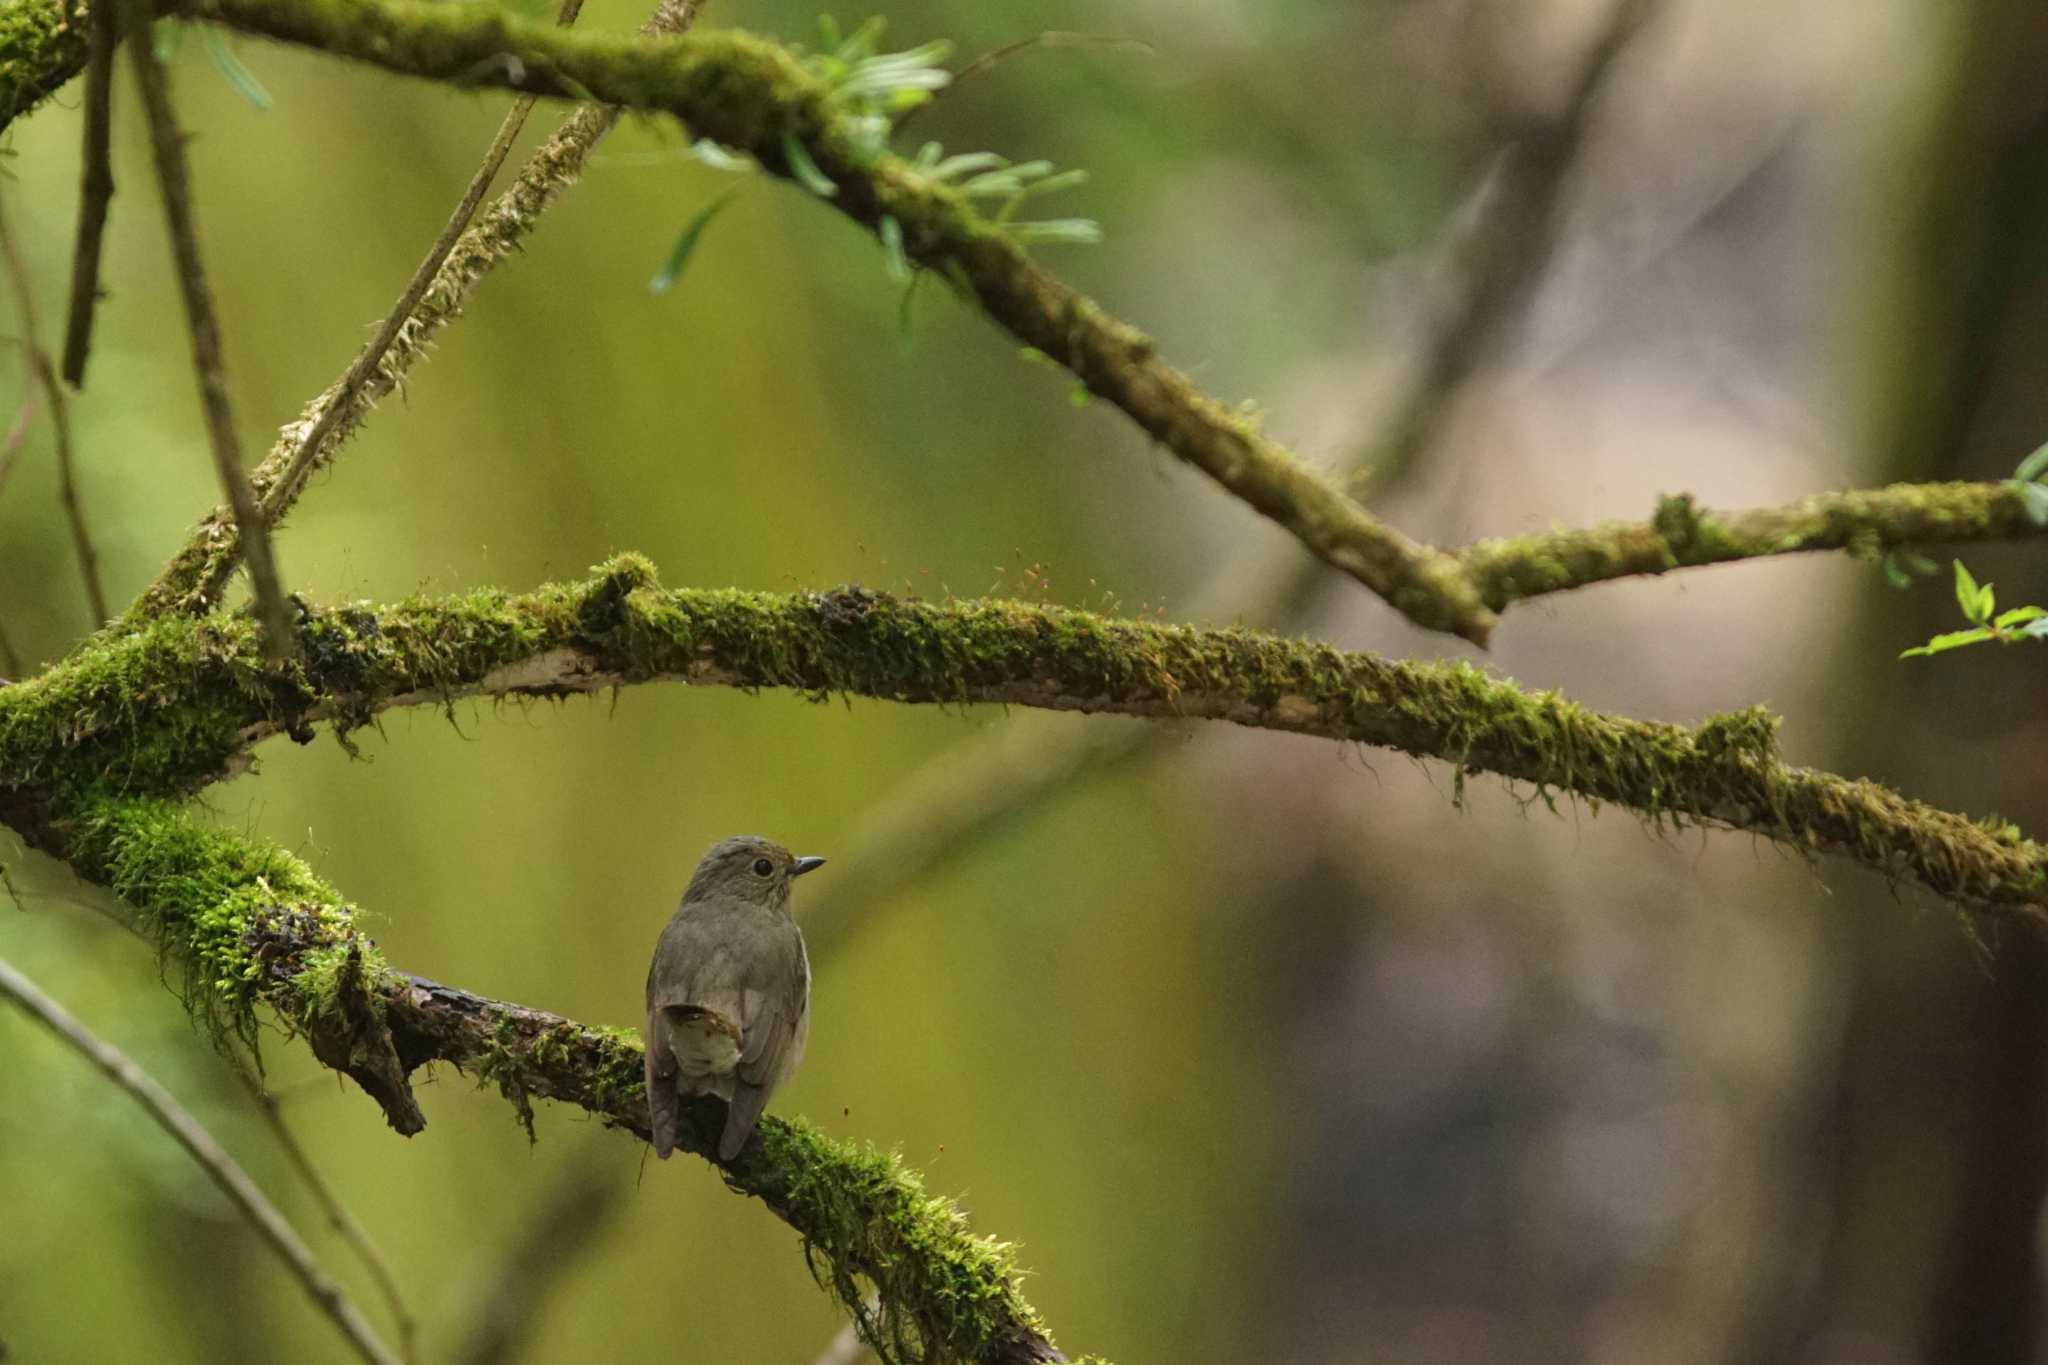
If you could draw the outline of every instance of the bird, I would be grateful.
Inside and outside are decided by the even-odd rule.
[[[648,974],[646,991],[645,1070],[654,1152],[666,1160],[676,1146],[680,1098],[714,1093],[729,1104],[718,1148],[720,1160],[730,1162],[746,1144],[772,1092],[791,1076],[802,1057],[808,1036],[810,971],[802,934],[789,908],[792,882],[823,865],[823,857],[793,855],[781,845],[759,836],[737,836],[714,843],[698,864],[679,905],[659,936]]]

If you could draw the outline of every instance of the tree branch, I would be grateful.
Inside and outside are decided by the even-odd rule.
[[[147,0],[129,0],[131,26],[139,31],[130,42],[130,52],[150,130],[152,150],[188,324],[195,371],[209,431],[209,445],[247,553],[257,609],[266,629],[267,646],[275,659],[288,655],[291,643],[285,605],[263,515],[243,467],[228,396],[217,321],[200,254],[191,209],[185,153],[169,91],[169,77],[146,39],[149,14]]]
[[[111,105],[114,53],[119,40],[117,0],[101,0],[89,9],[90,35],[83,133],[81,188],[62,376],[72,385],[82,385],[100,290],[99,281],[104,229],[115,187],[111,171]],[[107,618],[102,610],[97,617],[103,623]]]
[[[253,1037],[258,1003],[270,1005],[288,1030],[307,1037],[317,1058],[362,1083],[400,1133],[415,1133],[425,1124],[410,1093],[408,1074],[430,1061],[447,1061],[494,1084],[525,1118],[539,1099],[571,1103],[645,1140],[648,1128],[641,1042],[631,1030],[587,1027],[553,1014],[490,999],[392,970],[355,924],[353,909],[296,857],[270,844],[200,827],[167,801],[96,795],[53,813],[8,817],[24,837],[128,902],[139,931],[182,968],[187,1004],[208,1028]],[[870,1340],[892,1360],[1023,1365],[1062,1360],[1021,1291],[1012,1248],[972,1232],[952,1202],[926,1193],[918,1176],[894,1157],[830,1138],[807,1123],[768,1116],[732,1162],[715,1161],[724,1104],[701,1099],[685,1110],[681,1145],[717,1165],[730,1188],[755,1197],[800,1234],[814,1275],[853,1312],[874,1292],[880,1305],[864,1319]]]
[[[397,0],[195,0],[188,13],[414,75],[671,111],[698,134],[742,150],[779,175],[791,175],[788,146],[799,144],[836,189],[830,203],[872,230],[887,216],[898,221],[907,255],[970,290],[989,315],[1021,340],[1064,365],[1095,393],[1116,404],[1154,438],[1420,624],[1484,643],[1494,618],[1455,561],[1378,520],[1295,454],[1261,435],[1252,421],[1201,393],[1184,374],[1159,359],[1150,340],[1033,263],[1005,230],[976,212],[965,196],[891,155],[872,156],[835,106],[830,89],[781,46],[731,31],[659,43],[595,34],[567,34],[490,9],[425,6]]]
[[[926,602],[852,589],[793,595],[660,588],[644,559],[622,555],[585,580],[515,596],[491,591],[376,610],[355,606],[310,614],[300,623],[301,665],[266,668],[255,627],[240,618],[179,619],[87,647],[44,675],[0,692],[0,812],[57,808],[114,780],[124,790],[181,796],[246,765],[249,745],[281,731],[306,740],[315,721],[334,720],[341,737],[391,706],[439,704],[464,695],[555,697],[659,680],[946,704],[989,702],[1180,721],[1213,720],[1388,748],[1534,786],[1536,800],[1560,791],[1626,806],[1655,826],[1709,825],[1747,831],[1803,852],[1834,852],[1978,910],[2037,921],[2048,904],[2048,851],[2007,824],[1983,824],[1903,798],[1879,784],[1786,765],[1775,751],[1776,720],[1760,708],[1713,717],[1693,728],[1597,714],[1552,693],[1532,693],[1463,663],[1405,662],[1237,629],[1203,629],[1107,619],[1067,609],[1003,601]]]
[[[397,387],[494,267],[518,251],[545,209],[579,179],[592,151],[619,120],[617,107],[587,104],[570,116],[530,157],[514,182],[436,264],[426,288],[415,296],[411,287],[387,319],[388,341],[380,334],[341,378],[313,400],[297,420],[281,429],[277,442],[250,477],[273,526],[289,511],[313,472],[328,462],[379,402]],[[224,507],[213,511],[124,615],[122,625],[132,627],[171,611],[201,613],[215,606],[241,558],[232,510]],[[662,0],[641,31],[650,35],[679,33],[695,20],[704,0]]]
[[[140,1104],[158,1124],[187,1151],[289,1269],[316,1306],[334,1322],[360,1357],[374,1365],[401,1365],[341,1289],[323,1270],[288,1222],[217,1140],[150,1076],[120,1050],[98,1039],[11,965],[0,960],[0,994],[11,998],[18,1006],[95,1065]]]
[[[1688,494],[1664,497],[1649,523],[1616,523],[1475,543],[1456,552],[1495,610],[1520,600],[1624,577],[1662,574],[1674,569],[1833,549],[1869,558],[1899,546],[2048,539],[2048,528],[2032,520],[2019,485],[2009,482],[1900,484],[1874,490],[1816,494],[1782,506],[1731,512],[1702,510]]]

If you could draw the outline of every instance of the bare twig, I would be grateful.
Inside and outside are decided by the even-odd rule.
[[[374,1365],[404,1365],[381,1341],[340,1287],[321,1268],[294,1230],[245,1172],[203,1126],[125,1053],[98,1039],[12,965],[0,959],[0,992],[90,1061],[141,1105],[194,1159],[286,1265],[316,1306],[334,1322],[360,1357]]]
[[[430,283],[408,306],[402,301],[385,325],[392,333],[379,358],[365,366],[377,343],[364,351],[349,371],[310,403],[297,421],[287,425],[251,478],[272,526],[281,521],[301,492],[309,475],[327,462],[380,400],[390,393],[425,354],[439,330],[455,318],[480,283],[499,264],[520,250],[545,209],[579,179],[592,151],[619,120],[617,107],[587,104],[568,117],[530,157],[517,178],[429,275]],[[202,612],[213,607],[241,559],[241,548],[231,509],[215,509],[123,616],[129,626],[168,612]],[[641,29],[647,35],[680,33],[696,20],[705,0],[663,0]],[[307,440],[311,427],[323,423],[325,432]],[[344,399],[359,366],[363,373]]]
[[[513,1235],[508,1254],[470,1291],[467,1315],[470,1325],[454,1355],[455,1365],[511,1365],[532,1346],[533,1330],[555,1284],[589,1251],[622,1206],[623,1185],[600,1175],[593,1143],[586,1143],[583,1152],[573,1155]]]
[[[109,610],[94,547],[79,496],[67,397],[49,353],[42,347],[31,281],[3,214],[0,214],[0,249],[20,310],[23,342],[30,366],[49,404],[57,454],[60,499],[66,513],[95,629],[109,620]],[[11,464],[11,451],[0,452],[0,465]]]
[[[297,437],[279,477],[263,491],[262,504],[267,523],[274,526],[297,498],[328,438],[344,414],[353,408],[357,398],[420,303],[475,214],[525,124],[537,99],[525,94],[514,101],[453,212],[377,332],[339,382],[316,400],[317,416],[297,424]],[[574,23],[584,0],[564,0],[557,22],[565,27]]]
[[[229,1053],[232,1067],[290,1162],[322,1208],[333,1231],[348,1244],[366,1269],[384,1300],[399,1333],[399,1353],[407,1365],[416,1363],[416,1320],[405,1300],[388,1262],[370,1234],[345,1207],[312,1162],[283,1117],[279,1098],[269,1090],[240,1053]]]
[[[72,385],[82,385],[99,290],[99,276],[104,228],[115,187],[110,165],[112,66],[119,35],[117,0],[92,0],[89,10],[90,44],[86,73],[83,162],[79,219],[76,235],[69,315],[64,349],[63,378]],[[138,29],[138,44],[149,45],[147,21]]]
[[[294,652],[293,639],[263,514],[243,466],[229,401],[215,311],[205,277],[192,216],[185,152],[169,90],[169,78],[147,39],[150,14],[145,0],[127,0],[131,10],[131,55],[151,134],[152,149],[188,322],[194,363],[215,463],[245,547],[258,616],[265,626],[266,647],[272,658],[285,658]]]
[[[23,401],[4,437],[0,437],[0,488],[4,486],[17,461],[27,435],[40,411],[43,402],[41,385],[36,379],[36,366],[32,357],[27,363],[30,380],[26,387]]]

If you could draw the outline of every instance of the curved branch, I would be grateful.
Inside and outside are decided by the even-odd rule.
[[[1872,490],[1816,494],[1781,506],[1720,513],[1699,508],[1689,494],[1663,498],[1649,523],[1613,523],[1475,543],[1454,552],[1475,578],[1488,605],[1499,610],[1516,601],[1625,577],[1662,574],[1675,569],[1796,553],[1838,550],[1869,557],[1896,547],[2048,538],[2048,528],[2032,519],[2020,484],[2009,482],[1900,484]]]
[[[1626,806],[1656,826],[1710,825],[1752,832],[1803,852],[1834,852],[1972,907],[2039,920],[2048,903],[2048,851],[2007,824],[1981,823],[1904,798],[1879,784],[1786,765],[1775,751],[1776,720],[1758,707],[1686,727],[1597,714],[1552,693],[1531,693],[1464,663],[1407,662],[1239,629],[1203,629],[1107,619],[1073,610],[1008,601],[924,602],[849,588],[815,595],[660,589],[647,562],[629,554],[600,567],[593,578],[517,596],[491,591],[376,610],[356,606],[308,614],[299,627],[302,663],[267,667],[252,622],[236,617],[167,620],[123,639],[94,643],[41,677],[0,691],[0,809],[57,807],[112,780],[155,795],[185,795],[246,764],[249,745],[279,731],[310,740],[314,721],[334,721],[341,736],[392,706],[443,704],[456,696],[560,696],[658,680],[945,704],[991,702],[1172,720],[1212,720],[1389,748],[1530,784],[1546,802],[1555,790]]]
[[[1121,408],[1148,434],[1418,623],[1484,643],[1494,620],[1457,562],[1380,521],[1297,455],[1259,433],[1254,422],[1200,392],[1184,374],[1160,359],[1149,339],[1033,263],[1003,228],[978,214],[963,195],[894,156],[866,151],[833,104],[830,88],[779,45],[734,31],[656,42],[607,35],[564,33],[490,8],[423,5],[394,0],[194,0],[187,12],[415,76],[670,111],[696,134],[747,152],[773,173],[790,176],[789,145],[798,143],[835,188],[830,203],[870,230],[893,217],[910,257],[968,289],[991,317],[1024,342],[1065,365],[1092,391]]]
[[[253,1036],[257,1003],[270,1004],[287,1030],[307,1036],[318,1059],[361,1082],[401,1133],[423,1127],[407,1078],[421,1065],[445,1060],[490,1082],[529,1120],[535,1098],[571,1103],[645,1140],[649,1131],[640,1040],[630,1031],[588,1027],[550,1013],[487,998],[394,971],[355,926],[353,908],[297,858],[276,846],[199,826],[168,801],[92,796],[54,813],[8,816],[25,838],[127,901],[139,929],[167,959],[184,964],[187,1004],[209,1025]],[[805,1122],[767,1116],[732,1162],[716,1160],[724,1104],[701,1099],[685,1111],[680,1145],[716,1165],[731,1188],[759,1199],[800,1235],[814,1275],[860,1319],[871,1343],[891,1361],[1025,1365],[1064,1360],[1019,1288],[1020,1273],[1009,1245],[973,1234],[955,1204],[925,1192],[919,1176],[891,1155],[832,1139]]]

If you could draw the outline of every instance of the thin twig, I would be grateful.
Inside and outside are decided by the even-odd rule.
[[[91,1062],[132,1097],[192,1156],[286,1265],[316,1306],[336,1324],[360,1357],[374,1365],[404,1365],[381,1341],[340,1287],[323,1270],[283,1216],[211,1134],[163,1088],[122,1051],[98,1039],[10,964],[0,959],[0,991]]]
[[[536,103],[536,96],[522,95],[514,101],[453,212],[377,332],[338,383],[317,399],[317,416],[298,424],[298,436],[279,477],[263,491],[262,506],[268,524],[276,525],[283,512],[294,503],[336,424],[348,412],[435,280],[441,268],[470,223]],[[565,27],[573,23],[584,0],[564,0],[557,23]]]
[[[27,435],[40,411],[43,402],[41,385],[36,378],[36,364],[30,357],[27,362],[29,378],[23,401],[5,435],[0,441],[0,488],[4,486],[17,461]]]
[[[150,129],[152,149],[188,322],[195,369],[208,426],[211,450],[247,555],[258,617],[265,624],[266,648],[272,658],[285,658],[295,652],[285,604],[263,514],[245,471],[231,413],[215,310],[203,270],[192,213],[185,151],[170,94],[168,76],[148,40],[150,12],[145,0],[127,0],[131,11],[131,57]]]
[[[1063,31],[1044,31],[1003,45],[983,53],[952,73],[943,93],[955,91],[964,83],[987,72],[1012,57],[1034,49],[1098,47],[1116,47],[1134,49],[1151,56],[1156,50],[1149,44],[1137,39]],[[938,101],[929,101],[925,104],[914,106],[895,120],[898,133],[924,110]]]
[[[244,1057],[230,1052],[232,1067],[291,1163],[326,1214],[330,1226],[355,1252],[384,1299],[399,1333],[399,1353],[408,1365],[417,1361],[415,1317],[407,1305],[388,1262],[366,1229],[354,1218],[316,1168],[282,1116],[280,1101],[264,1084]]]
[[[83,162],[79,218],[75,243],[70,305],[64,351],[63,378],[72,385],[82,385],[99,291],[99,276],[104,228],[115,187],[110,163],[112,67],[119,31],[115,0],[91,0],[89,11],[90,45],[86,71]],[[147,22],[138,30],[140,46],[149,45]]]
[[[94,547],[78,491],[67,396],[48,352],[41,343],[31,281],[3,214],[0,214],[0,251],[19,305],[23,342],[30,365],[49,404],[58,465],[60,499],[66,513],[95,629],[107,622],[110,614]],[[0,463],[11,464],[11,452],[0,454]]]
[[[379,401],[393,391],[428,350],[437,333],[457,315],[492,268],[517,253],[545,210],[579,178],[593,150],[617,122],[621,111],[609,105],[583,105],[531,155],[519,175],[476,224],[462,234],[392,334],[381,358],[366,368],[350,399],[340,397],[356,366],[309,404],[298,420],[284,427],[276,443],[251,477],[272,526],[280,522],[301,493],[310,474],[328,462]],[[240,561],[241,548],[230,509],[215,509],[122,617],[125,626],[170,612],[202,612],[213,608]],[[690,27],[705,0],[663,0],[640,30],[645,35],[673,35]],[[315,440],[304,439],[310,425],[325,421],[327,430]]]

